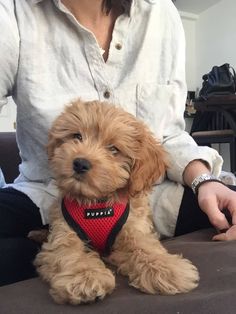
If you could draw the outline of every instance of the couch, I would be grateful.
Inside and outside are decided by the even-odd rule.
[[[163,241],[163,245],[172,253],[181,253],[184,257],[188,258],[198,267],[200,274],[200,282],[198,288],[187,294],[181,294],[173,296],[147,295],[129,286],[126,278],[117,275],[117,284],[114,293],[103,300],[92,304],[75,306],[65,305],[58,305],[54,303],[49,295],[47,284],[43,283],[39,278],[35,278],[6,286],[0,288],[0,314],[51,314],[55,313],[60,314],[71,314],[75,313],[86,314],[140,314],[196,314],[231,314],[236,313],[236,242],[212,242],[211,238],[215,232],[213,229],[206,229],[175,238],[170,239]],[[0,133],[0,166],[3,170],[7,181],[11,180],[18,174],[17,166],[20,160],[16,144],[14,133]]]

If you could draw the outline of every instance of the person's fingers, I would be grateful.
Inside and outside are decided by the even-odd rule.
[[[231,212],[232,222],[233,225],[236,225],[236,209],[232,211],[229,212]]]
[[[217,201],[214,199],[210,199],[212,200],[208,200],[203,204],[202,209],[207,215],[212,225],[218,229],[219,230],[228,229],[230,226],[225,216],[220,210],[218,207]]]
[[[214,236],[213,236],[212,240],[215,241],[226,241],[227,240],[226,235],[226,233],[222,233],[218,234]]]
[[[212,240],[219,241],[225,241],[236,240],[236,225],[231,226],[226,232],[219,233],[221,234],[215,235],[212,239]]]
[[[236,194],[235,192],[235,197],[232,199],[228,205],[228,209],[231,215],[232,224],[235,225],[236,225]]]
[[[217,208],[212,209],[208,210],[208,212],[207,214],[210,221],[213,226],[219,230],[221,230],[228,229],[230,226],[224,214]]]

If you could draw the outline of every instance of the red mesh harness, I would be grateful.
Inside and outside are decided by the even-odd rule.
[[[122,200],[111,205],[103,201],[99,201],[87,208],[86,205],[78,203],[76,200],[72,200],[65,197],[62,201],[62,212],[65,219],[71,228],[76,232],[78,236],[90,246],[91,246],[102,254],[104,255],[108,255],[114,242],[117,235],[126,221],[128,217],[129,213],[129,204],[126,200]]]

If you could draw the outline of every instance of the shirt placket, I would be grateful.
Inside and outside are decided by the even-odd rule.
[[[125,15],[121,15],[117,20],[115,24],[112,36],[112,40],[110,44],[108,58],[106,64],[99,50],[98,44],[93,34],[91,34],[85,38],[86,43],[86,47],[85,49],[87,58],[91,73],[94,79],[94,83],[97,89],[100,100],[108,100],[113,103],[115,99],[115,90],[119,83],[120,78],[121,74],[124,71],[123,66],[124,68],[123,60],[125,45],[125,39],[127,38],[127,34],[130,22],[130,18]]]
[[[75,24],[78,30],[82,35],[85,53],[88,65],[92,79],[100,101],[105,101],[114,102],[115,97],[114,96],[115,88],[119,80],[122,67],[123,52],[125,44],[125,40],[124,40],[129,24],[130,18],[125,15],[121,15],[116,21],[112,36],[112,40],[110,44],[109,50],[109,54],[107,62],[105,62],[101,53],[101,50],[95,37],[92,32],[91,32],[80,24],[69,10],[62,4],[60,0],[54,0],[55,5],[63,12],[66,14],[73,24]]]
[[[87,60],[91,75],[93,79],[96,90],[98,94],[98,100],[103,101],[108,100],[112,102],[114,98],[114,89],[113,80],[109,79],[109,77],[106,72],[107,65],[105,63],[96,40],[92,33],[88,32],[84,37],[84,47]]]

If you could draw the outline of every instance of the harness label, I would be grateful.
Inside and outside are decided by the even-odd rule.
[[[92,209],[86,209],[84,213],[84,218],[87,219],[96,219],[108,217],[113,217],[114,215],[114,209],[112,207],[109,207],[105,208],[95,209],[91,210]]]

